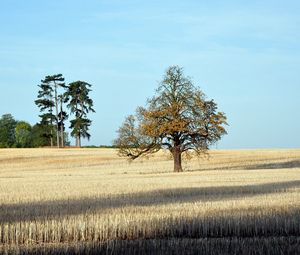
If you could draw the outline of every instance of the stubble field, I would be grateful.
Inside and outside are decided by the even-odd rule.
[[[162,152],[147,159],[142,159],[129,163],[126,159],[118,157],[114,149],[5,149],[0,151],[0,253],[9,254],[242,254],[300,254],[300,150],[219,150],[211,151],[210,157],[198,159],[194,158],[186,160],[184,165],[185,173],[172,173],[172,162],[167,153]]]

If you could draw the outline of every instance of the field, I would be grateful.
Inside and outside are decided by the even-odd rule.
[[[185,173],[172,173],[173,163],[168,154],[163,152],[150,157],[131,162],[117,156],[116,150],[110,149],[5,149],[0,151],[0,253],[9,254],[242,254],[300,254],[300,150],[219,150],[211,151],[210,157],[186,159],[184,165]]]

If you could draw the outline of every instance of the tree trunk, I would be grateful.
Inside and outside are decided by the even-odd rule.
[[[64,135],[63,124],[61,124],[61,147],[64,148]]]
[[[51,129],[50,133],[51,135],[50,140],[51,148],[53,148],[53,129],[52,124],[53,126],[52,117],[51,115],[50,124]],[[52,108],[52,107],[50,107],[50,112],[52,116],[52,111],[53,113]]]
[[[50,143],[52,149],[53,146],[53,130],[51,128],[51,132]]]
[[[62,96],[60,102],[61,110],[60,108],[61,112],[61,131],[60,129],[61,135],[61,147],[64,148],[64,129],[63,114],[63,99]]]
[[[174,147],[173,151],[174,167],[174,172],[180,172],[184,171],[182,169],[182,155],[181,155],[182,153],[179,146],[178,147]]]
[[[81,139],[80,134],[77,134],[76,141],[76,147],[80,147],[79,148],[81,147]]]
[[[58,115],[58,99],[57,90],[57,86],[55,82],[55,100],[56,116],[56,127],[57,141],[57,145],[58,149],[60,147],[59,130]]]

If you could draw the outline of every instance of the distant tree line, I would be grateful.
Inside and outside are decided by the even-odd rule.
[[[49,146],[47,139],[42,135],[44,132],[43,127],[38,123],[32,126],[31,124],[25,121],[19,121],[14,118],[11,114],[3,114],[0,119],[0,148],[28,148]],[[65,138],[65,144],[68,145],[70,144],[68,140],[68,136],[66,133]]]
[[[35,103],[40,111],[40,121],[33,126],[25,121],[18,121],[10,114],[4,114],[0,120],[0,148],[7,148],[15,147],[22,148],[53,146],[62,147],[70,145],[65,127],[67,119],[72,116],[70,122],[71,136],[75,138],[77,147],[81,147],[81,138],[90,138],[89,128],[92,122],[88,117],[88,112],[95,112],[93,105],[93,101],[88,94],[91,92],[91,84],[84,81],[76,81],[66,85],[65,80],[62,74],[47,75],[38,86],[39,90]],[[69,109],[69,113],[65,112],[65,108]]]

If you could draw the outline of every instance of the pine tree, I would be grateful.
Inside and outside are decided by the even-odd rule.
[[[35,100],[35,104],[40,108],[41,115],[38,116],[42,119],[41,120],[39,125],[44,128],[43,129],[42,137],[43,137],[50,140],[50,144],[52,148],[53,146],[53,124],[55,121],[55,116],[53,113],[53,109],[55,105],[54,96],[53,94],[54,92],[53,88],[43,80],[42,80],[40,85],[37,86],[41,89],[38,92],[38,98],[39,99]]]
[[[67,106],[75,118],[71,120],[71,124],[70,128],[72,129],[71,136],[76,138],[76,146],[81,148],[81,138],[90,138],[89,128],[91,125],[92,121],[86,117],[89,112],[96,112],[93,108],[93,100],[89,96],[90,90],[91,85],[86,82],[82,81],[77,81],[69,84],[67,91],[65,95],[69,102]]]
[[[42,118],[41,124],[42,122],[46,127],[50,127],[51,133],[50,137],[51,139],[51,146],[53,146],[53,122],[55,123],[56,129],[56,143],[57,147],[60,147],[60,140],[61,140],[63,146],[63,137],[60,139],[60,136],[63,136],[63,131],[61,133],[61,127],[63,127],[63,123],[67,116],[63,117],[63,111],[59,112],[59,105],[60,101],[61,101],[59,97],[63,95],[66,88],[64,81],[65,80],[61,73],[56,75],[46,76],[44,80],[41,81],[41,85],[39,85],[40,89],[38,96],[38,100],[34,101],[38,106],[42,112],[47,112],[39,116]],[[53,114],[53,107],[55,110],[55,114]],[[60,95],[59,90],[63,89]]]
[[[65,127],[64,123],[66,119],[67,121],[68,115],[64,110],[63,107],[64,103],[67,103],[67,99],[64,94],[58,96],[60,104],[60,112],[58,114],[58,126],[60,131],[61,147],[64,148],[65,144]]]

